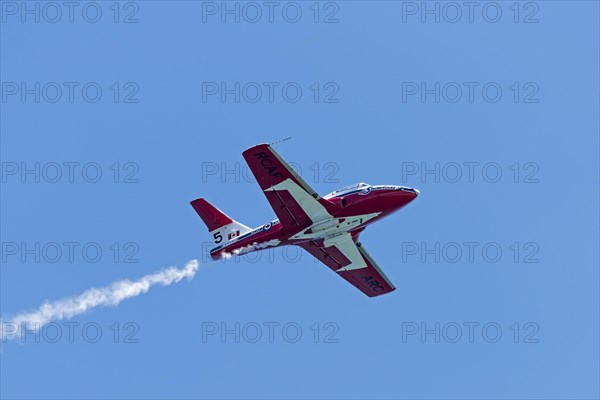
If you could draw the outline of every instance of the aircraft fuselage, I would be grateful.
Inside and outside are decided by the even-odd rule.
[[[402,186],[388,185],[375,185],[359,184],[352,188],[342,189],[323,197],[335,206],[328,217],[311,223],[304,224],[294,228],[284,229],[278,220],[271,221],[242,235],[226,238],[228,242],[211,250],[212,259],[218,259],[227,254],[241,254],[282,245],[297,244],[312,240],[326,240],[349,232],[353,237],[366,228],[366,226],[399,210],[415,199],[419,194],[418,190]]]

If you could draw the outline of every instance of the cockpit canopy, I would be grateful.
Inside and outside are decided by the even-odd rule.
[[[325,199],[342,196],[347,194],[351,192],[354,192],[359,190],[364,189],[372,185],[363,182],[359,182],[361,183],[357,183],[350,185],[346,186],[342,188],[332,192],[322,197],[325,198]]]

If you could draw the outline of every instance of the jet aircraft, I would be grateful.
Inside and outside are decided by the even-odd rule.
[[[413,201],[420,194],[417,189],[395,185],[371,185],[364,183],[357,183],[340,189],[321,197],[289,165],[269,144],[259,144],[241,153],[278,218],[253,229],[234,220],[202,198],[191,201],[191,205],[205,223],[216,246],[210,252],[212,259],[216,260],[221,258],[284,245],[300,246],[370,298],[391,292],[396,289],[358,239],[359,235],[368,225],[397,211]]]

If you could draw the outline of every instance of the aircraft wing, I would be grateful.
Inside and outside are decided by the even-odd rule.
[[[364,248],[361,243],[353,239],[349,233],[329,239],[310,241],[298,244],[299,246],[303,248],[334,271],[340,276],[353,285],[369,297],[373,297],[392,292],[395,288],[373,259]]]
[[[285,161],[269,144],[261,144],[244,151],[242,154],[262,190],[284,228],[300,228],[305,227],[317,221],[332,217],[330,211],[333,205],[320,197]]]

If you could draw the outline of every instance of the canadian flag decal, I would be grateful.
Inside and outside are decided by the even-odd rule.
[[[228,234],[228,240],[230,240],[240,235],[240,230],[235,230],[237,231],[233,231]]]

